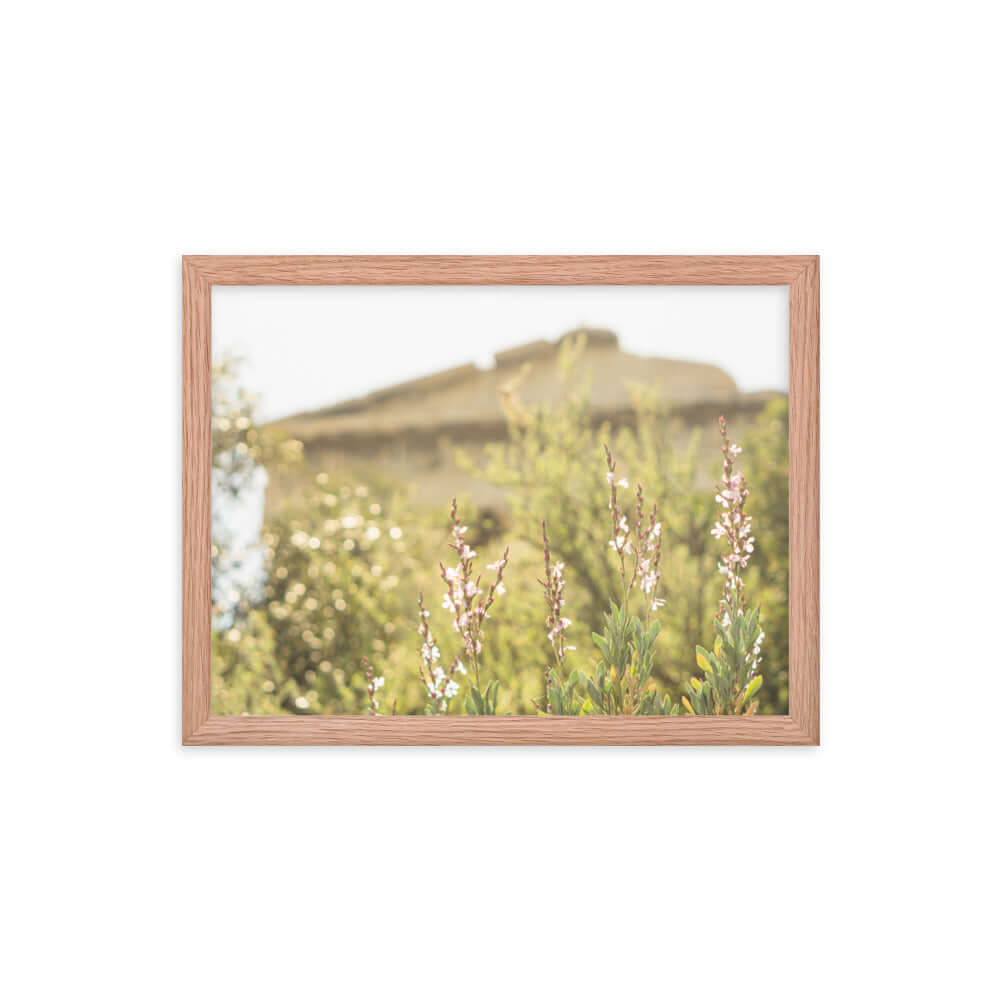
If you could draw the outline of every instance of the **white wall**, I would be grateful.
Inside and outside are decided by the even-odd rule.
[[[6,430],[4,509],[4,952],[0,981],[9,997],[585,996],[774,997],[986,996],[996,985],[996,642],[996,429],[985,417],[995,391],[997,222],[993,36],[981,4],[552,4],[180,4],[21,5],[5,23],[6,122],[2,400]],[[823,746],[817,750],[182,750],[179,735],[180,253],[209,252],[820,252],[823,256]]]

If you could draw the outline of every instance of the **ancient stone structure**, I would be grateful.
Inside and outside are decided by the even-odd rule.
[[[478,460],[485,444],[507,438],[507,417],[523,406],[557,402],[567,389],[559,373],[559,351],[567,338],[586,338],[571,378],[589,381],[592,420],[617,425],[635,420],[628,388],[633,385],[648,386],[670,405],[679,436],[705,425],[706,478],[717,453],[716,420],[724,412],[736,436],[774,393],[741,394],[732,378],[714,364],[641,357],[621,351],[616,334],[606,330],[574,330],[555,341],[538,341],[495,354],[495,367],[486,370],[467,364],[348,400],[326,408],[285,418],[274,425],[303,442],[310,468],[333,472],[347,468],[359,475],[387,475],[412,487],[415,502],[444,505],[456,494],[468,493],[479,505],[502,512],[505,502],[501,491],[470,476],[455,464],[455,446]],[[269,490],[269,506],[293,487],[289,482],[274,482]]]

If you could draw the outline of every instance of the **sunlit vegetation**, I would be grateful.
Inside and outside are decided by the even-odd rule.
[[[702,466],[699,435],[679,446],[668,408],[648,393],[636,393],[631,427],[591,426],[585,385],[574,382],[572,343],[564,350],[564,396],[557,405],[529,407],[508,403],[509,440],[489,448],[483,464],[461,459],[468,470],[507,491],[508,514],[499,524],[460,496],[450,510],[423,510],[410,503],[405,484],[340,477],[307,467],[300,445],[256,424],[252,397],[239,388],[231,364],[215,371],[213,408],[213,711],[219,714],[684,714],[785,713],[788,699],[788,505],[787,400],[775,398],[761,413],[738,449],[723,430],[714,487]],[[266,519],[258,535],[247,540],[231,529],[233,511],[261,496],[266,471],[297,469],[303,486]]]

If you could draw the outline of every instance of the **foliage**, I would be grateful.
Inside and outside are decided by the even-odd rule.
[[[642,484],[637,483],[635,512],[625,511],[618,492],[629,489],[628,479],[617,478],[617,466],[609,449],[605,445],[611,536],[609,543],[617,561],[622,590],[622,606],[612,604],[610,613],[604,613],[604,632],[591,637],[601,655],[594,678],[583,676],[581,686],[588,696],[581,704],[573,695],[580,676],[574,672],[563,687],[558,671],[546,670],[547,689],[557,693],[547,698],[552,714],[661,715],[677,713],[668,693],[658,694],[650,679],[656,659],[655,644],[662,625],[650,617],[665,604],[657,595],[660,578],[662,528],[656,503],[645,518]],[[547,624],[558,667],[564,667],[566,653],[574,647],[564,646],[563,635],[570,621],[562,616],[564,582],[561,563],[551,566],[550,544],[544,521],[542,526],[546,579],[542,583],[550,609]],[[628,613],[629,601],[635,591],[646,600],[646,623]]]
[[[669,694],[658,694],[650,680],[655,658],[654,645],[661,628],[659,621],[654,621],[645,628],[638,617],[628,617],[624,609],[612,605],[610,612],[605,615],[605,628],[602,635],[594,634],[593,641],[601,653],[595,679],[584,678],[590,701],[583,706],[583,713],[593,712],[610,715],[671,715],[677,713],[677,706],[672,705]]]
[[[470,691],[465,700],[465,707],[467,715],[476,715],[485,716],[497,714],[497,703],[499,694],[500,682],[496,679],[491,679],[483,690],[479,685],[471,686]]]
[[[369,707],[368,683],[360,666],[362,657],[387,653],[396,635],[411,632],[400,582],[410,582],[424,554],[415,543],[424,533],[407,512],[399,491],[382,487],[382,501],[372,498],[367,484],[333,483],[327,473],[308,474],[301,461],[302,445],[255,423],[255,399],[235,385],[235,364],[230,362],[213,369],[213,513],[232,514],[234,504],[260,490],[262,469],[286,471],[297,464],[304,480],[294,499],[269,517],[254,546],[237,546],[222,517],[213,517],[213,585],[215,617],[213,636],[213,710],[219,713],[326,712],[360,713]],[[258,557],[258,575],[252,578],[238,574],[250,555]],[[392,506],[400,506],[403,517],[393,517]]]
[[[509,441],[488,447],[482,468],[464,458],[465,467],[508,491],[510,516],[500,525],[481,516],[468,499],[459,498],[465,519],[419,508],[401,484],[310,470],[301,459],[301,446],[255,424],[253,399],[237,387],[232,366],[217,370],[213,399],[213,509],[259,494],[264,473],[298,465],[300,486],[286,502],[266,510],[260,536],[240,553],[223,524],[213,521],[213,599],[220,590],[213,621],[213,712],[224,714],[397,712],[496,714],[674,714],[682,703],[686,711],[787,711],[787,404],[777,399],[746,434],[745,466],[753,476],[759,552],[742,577],[761,605],[752,614],[767,624],[768,642],[754,676],[743,682],[739,657],[755,647],[736,615],[720,633],[711,490],[698,431],[690,434],[653,393],[635,390],[633,418],[616,428],[592,425],[587,386],[573,375],[578,342],[563,347],[564,397],[558,404],[532,407],[507,399]],[[472,565],[478,550],[493,554],[486,583]],[[693,649],[714,634],[713,652],[698,651],[699,676],[691,677]],[[448,545],[457,556],[449,568],[438,562]],[[618,457],[622,471],[602,449],[605,441]],[[572,622],[565,614],[566,592],[572,597]],[[432,613],[448,623],[432,629]],[[741,690],[722,697],[730,682]],[[535,582],[543,566],[542,595]]]
[[[499,681],[495,679],[489,681],[486,688],[482,687],[481,662],[484,650],[484,624],[495,601],[506,592],[502,575],[509,559],[509,546],[498,560],[485,567],[496,576],[485,592],[481,586],[482,579],[473,566],[476,553],[465,537],[468,530],[458,516],[457,500],[453,499],[450,513],[452,539],[450,545],[458,557],[457,565],[448,567],[441,564],[441,577],[446,587],[443,606],[453,615],[453,631],[462,639],[462,653],[471,663],[470,691],[465,700],[466,713],[477,715],[496,715]],[[465,667],[457,657],[453,660],[452,677],[456,670],[465,673]],[[428,669],[435,658],[436,647],[431,650],[431,661],[426,660],[427,645],[421,649]],[[440,695],[433,684],[427,684],[432,700]],[[443,672],[435,667],[434,680],[440,682]],[[457,682],[450,680],[450,684],[457,692]]]
[[[407,597],[410,589],[401,587],[402,579],[412,580],[418,562],[426,557],[404,511],[397,518],[393,496],[374,501],[366,485],[333,485],[326,473],[320,473],[270,520],[263,534],[268,571],[263,606],[287,675],[310,688],[309,711],[358,713],[368,708],[367,682],[360,667],[363,656],[381,659],[398,636],[412,636]]]
[[[212,458],[212,589],[213,615],[224,622],[243,618],[249,609],[247,598],[253,593],[249,586],[259,554],[253,542],[245,539],[233,527],[233,513],[246,506],[252,494],[262,495],[267,482],[266,468],[287,469],[301,462],[302,444],[273,430],[260,428],[254,420],[256,397],[239,384],[237,359],[227,359],[212,367],[212,386],[211,450]]]
[[[231,626],[212,630],[212,710],[217,715],[260,715],[294,711],[305,712],[319,701],[317,693],[288,673],[281,659],[276,654],[274,633],[268,624],[266,612],[260,609],[252,609]]]
[[[762,685],[759,697],[764,712],[776,710],[771,706],[788,706],[789,626],[789,472],[788,449],[788,401],[786,397],[770,400],[744,441],[743,463],[748,480],[753,484],[753,508],[757,545],[754,557],[756,571],[748,580],[761,607],[761,620],[767,623],[767,642]]]
[[[567,395],[559,406],[526,407],[513,396],[507,400],[509,441],[487,445],[485,466],[480,467],[460,452],[459,464],[475,475],[503,489],[510,499],[509,533],[526,550],[537,550],[538,525],[555,511],[560,516],[549,524],[552,547],[565,565],[568,578],[579,597],[575,610],[580,627],[596,631],[617,581],[617,563],[607,552],[607,500],[604,483],[594,474],[595,462],[601,462],[600,439],[590,424],[587,386],[572,386],[572,370],[584,343],[580,340],[562,345],[561,370]]]
[[[539,714],[564,715],[579,715],[583,713],[585,702],[584,686],[585,679],[579,670],[573,669],[564,683],[557,674],[547,669],[546,674],[546,694],[545,709]]]
[[[713,617],[717,608],[717,556],[712,543],[713,506],[710,480],[705,479],[701,432],[688,432],[654,390],[632,387],[633,422],[614,430],[606,424],[594,427],[589,415],[589,386],[574,375],[581,342],[566,341],[562,348],[561,364],[564,392],[561,402],[528,407],[514,398],[507,401],[509,440],[488,446],[482,467],[463,457],[464,467],[507,491],[510,498],[510,536],[515,546],[538,550],[538,525],[545,520],[551,549],[557,553],[574,596],[573,622],[566,635],[581,646],[586,636],[604,631],[604,615],[621,594],[619,554],[608,544],[608,486],[593,472],[601,461],[603,442],[609,442],[627,480],[641,481],[647,494],[659,498],[662,541],[659,591],[667,602],[659,613],[661,628],[652,677],[661,687],[678,692],[691,671],[691,650],[713,632]],[[760,426],[747,431],[747,451],[754,476],[766,471],[755,484],[755,509],[761,512],[761,530],[784,532],[784,540],[767,544],[767,555],[745,578],[761,601],[761,617],[776,640],[768,649],[767,678],[759,699],[761,713],[787,712],[787,401],[777,400],[765,410]]]
[[[747,613],[732,602],[727,602],[726,625],[721,620],[714,623],[717,633],[713,652],[708,652],[700,646],[696,646],[696,663],[704,673],[703,680],[693,676],[685,686],[687,694],[680,700],[689,713],[698,715],[755,714],[758,704],[754,697],[762,685],[762,675],[754,672],[759,647],[756,642],[761,633],[759,627],[759,608]]]
[[[725,418],[720,418],[720,431],[723,441],[723,476],[715,497],[720,510],[711,534],[724,542],[725,548],[718,567],[724,579],[723,593],[714,625],[717,634],[713,654],[697,646],[695,660],[704,673],[703,679],[692,678],[686,686],[688,697],[681,699],[690,714],[754,714],[759,706],[755,696],[763,681],[759,671],[764,633],[759,626],[759,608],[747,611],[743,573],[756,549],[753,520],[746,507],[750,492],[745,477],[735,466],[742,449],[729,439]]]

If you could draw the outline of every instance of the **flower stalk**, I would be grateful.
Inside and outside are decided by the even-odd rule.
[[[634,525],[619,500],[619,489],[627,490],[630,484],[625,477],[617,478],[617,465],[608,445],[603,444],[607,468],[606,477],[610,492],[609,507],[612,523],[612,537],[608,544],[617,555],[623,594],[622,607],[627,613],[632,590],[637,586],[647,599],[647,624],[651,613],[662,607],[665,602],[656,595],[661,578],[660,567],[662,531],[658,505],[654,503],[651,513],[647,517],[644,513],[644,497],[642,483],[636,482],[637,499]]]
[[[369,703],[369,715],[374,716],[378,715],[379,702],[376,697],[376,692],[385,686],[385,677],[375,677],[374,670],[367,656],[362,656],[362,666],[366,679],[366,687]]]
[[[484,624],[495,601],[504,594],[503,572],[509,561],[509,546],[500,558],[485,568],[496,575],[484,592],[482,574],[476,574],[474,567],[475,552],[466,541],[467,528],[458,516],[457,499],[453,499],[450,512],[452,540],[450,546],[458,556],[456,565],[447,567],[440,563],[441,577],[446,587],[442,607],[452,613],[454,630],[459,635],[466,655],[472,666],[472,694],[465,704],[477,714],[495,714],[496,698],[499,682],[492,681],[484,692],[481,680],[481,661],[483,649]]]
[[[548,639],[551,644],[560,676],[564,670],[566,652],[574,650],[574,646],[566,645],[565,638],[566,629],[573,623],[563,613],[565,603],[564,590],[565,584],[564,563],[552,561],[550,544],[544,519],[541,524],[542,530],[544,565],[544,580],[538,581],[543,587],[547,608],[545,623]],[[545,698],[544,711],[548,712],[551,706],[553,679],[551,665],[546,661],[544,674],[545,686]]]
[[[447,713],[449,702],[459,691],[459,685],[455,678],[456,674],[465,675],[466,669],[458,657],[454,657],[447,671],[439,663],[441,656],[439,647],[430,627],[430,612],[425,608],[422,591],[418,597],[419,618],[420,622],[418,628],[421,641],[419,675],[428,696],[427,714],[442,715]]]
[[[717,566],[724,579],[723,593],[714,621],[716,636],[712,652],[696,646],[696,663],[703,673],[701,678],[694,677],[688,682],[682,703],[689,714],[754,714],[759,706],[754,696],[763,683],[759,670],[764,633],[759,624],[759,607],[748,612],[742,571],[747,567],[755,546],[751,517],[745,510],[750,492],[743,473],[736,468],[736,460],[743,450],[729,438],[725,417],[719,416],[719,427],[722,440],[723,474],[714,499],[719,506],[718,518],[711,531],[713,537],[724,542],[725,550]]]

